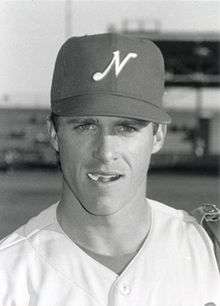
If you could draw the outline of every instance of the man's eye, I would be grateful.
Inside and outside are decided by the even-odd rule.
[[[87,123],[85,124],[81,124],[74,127],[75,130],[84,131],[92,131],[96,129],[96,125],[91,123]]]
[[[133,133],[137,131],[137,128],[133,126],[127,125],[119,125],[116,130],[117,130],[118,133]]]

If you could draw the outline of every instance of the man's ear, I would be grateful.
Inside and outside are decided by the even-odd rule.
[[[58,139],[55,127],[54,128],[54,124],[49,117],[48,119],[47,117],[47,126],[50,142],[53,148],[58,152],[59,152]]]
[[[156,132],[153,136],[153,148],[152,153],[157,153],[163,146],[165,139],[167,131],[167,125],[165,124],[160,124],[159,123],[158,128]]]

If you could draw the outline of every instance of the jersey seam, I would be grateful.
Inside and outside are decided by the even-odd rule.
[[[58,270],[49,262],[47,260],[43,255],[39,254],[39,253],[28,239],[27,237],[26,240],[34,252],[37,258],[44,264],[46,263],[49,266],[55,271],[56,271],[59,276],[63,279],[66,280],[72,285],[74,284],[75,285],[79,288],[88,296],[92,298],[97,302],[100,304],[100,301],[97,300],[96,297],[95,297],[88,292],[82,287],[74,281],[71,280],[67,277],[62,272]]]

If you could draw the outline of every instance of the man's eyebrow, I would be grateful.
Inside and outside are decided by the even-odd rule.
[[[133,118],[119,118],[112,124],[125,124],[130,125],[132,124],[138,126],[143,127],[147,126],[150,122],[151,121],[147,121]],[[98,118],[88,117],[77,117],[73,118],[68,118],[64,121],[68,124],[73,124],[90,123],[99,123],[99,119]]]
[[[116,123],[123,124],[131,124],[138,125],[142,127],[148,126],[147,125],[151,122],[149,121],[142,120],[138,119],[126,118],[125,119],[121,119]]]
[[[97,123],[98,121],[97,119],[91,118],[68,118],[67,120],[66,118],[66,123],[69,124],[76,124],[88,122],[91,123]]]

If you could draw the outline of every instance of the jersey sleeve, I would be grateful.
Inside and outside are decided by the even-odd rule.
[[[217,296],[215,300],[217,300],[220,302],[219,290],[220,282],[220,278],[217,261],[214,250],[214,246],[212,241],[208,235],[204,228],[195,221],[191,221],[193,222],[188,222],[183,226],[187,228],[185,238],[185,242],[182,246],[181,251],[185,258],[189,258],[190,264],[185,266],[185,274],[190,266],[191,271],[194,276],[194,281],[200,283],[200,289],[203,295],[209,297],[210,291],[215,292]]]
[[[29,294],[30,290],[29,285],[29,270],[32,263],[33,254],[31,249],[28,245],[28,242],[24,238],[20,237],[17,233],[13,233],[7,238],[3,240],[0,244],[0,305],[9,306],[28,306],[30,298]]]
[[[219,270],[220,272],[220,209],[216,207],[216,205],[209,204],[205,204],[195,209],[190,213],[195,217],[199,224],[201,224],[208,234],[214,246],[214,250]]]

